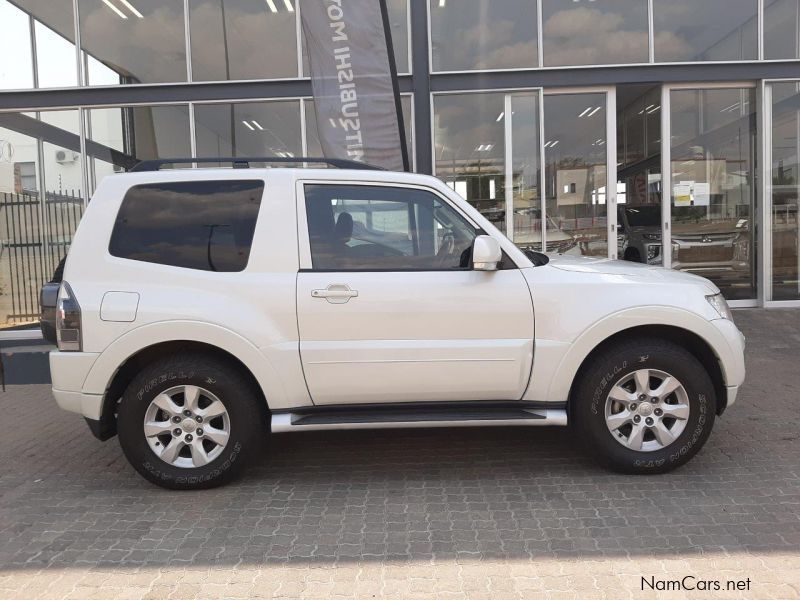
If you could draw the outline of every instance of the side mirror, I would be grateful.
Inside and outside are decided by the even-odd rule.
[[[493,271],[497,270],[498,263],[502,260],[502,251],[499,242],[493,237],[486,235],[479,235],[474,240],[472,256],[474,270],[481,271]]]

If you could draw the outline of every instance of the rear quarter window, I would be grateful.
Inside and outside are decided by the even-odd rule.
[[[248,262],[260,204],[264,189],[264,182],[260,180],[213,180],[213,181],[167,182],[140,185],[130,188],[123,199],[113,229],[109,246],[109,253],[116,257],[146,262],[207,271],[228,272],[242,271]]]

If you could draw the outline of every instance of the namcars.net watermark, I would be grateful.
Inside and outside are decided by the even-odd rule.
[[[641,576],[641,591],[697,591],[701,592],[706,591],[750,591],[751,587],[751,578],[726,580],[701,579],[691,575],[687,575],[681,578],[669,579],[660,579],[653,576]]]

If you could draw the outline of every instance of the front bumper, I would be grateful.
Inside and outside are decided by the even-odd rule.
[[[739,386],[726,386],[726,408],[732,405],[735,401],[737,397]]]
[[[727,319],[716,319],[710,322],[720,331],[726,342],[727,348],[717,347],[716,351],[722,367],[726,392],[726,401],[725,408],[730,407],[736,400],[739,388],[745,381],[745,363],[744,359],[745,337],[733,322]]]

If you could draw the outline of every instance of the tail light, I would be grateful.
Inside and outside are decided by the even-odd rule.
[[[56,309],[56,324],[57,344],[59,351],[82,351],[81,325],[81,310],[76,298],[72,290],[67,282],[62,282],[59,291]]]

